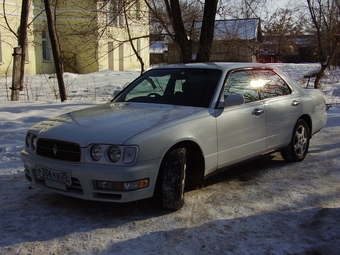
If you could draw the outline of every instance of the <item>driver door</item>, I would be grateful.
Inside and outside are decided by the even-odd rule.
[[[253,79],[252,72],[248,70],[241,70],[230,73],[226,82],[222,95],[224,97],[222,100],[229,95],[240,94],[245,98],[245,104],[233,106],[228,106],[222,109],[217,119],[218,149],[218,168],[222,168],[262,154],[265,150],[266,144],[266,114],[264,105],[262,101],[257,87]]]

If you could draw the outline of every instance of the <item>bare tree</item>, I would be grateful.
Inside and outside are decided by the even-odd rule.
[[[261,18],[265,19],[268,14],[268,6],[271,0],[220,0],[218,15],[223,19],[242,19],[257,18],[261,17]]]
[[[283,56],[292,55],[294,54],[297,37],[302,34],[303,26],[303,19],[297,19],[294,15],[293,10],[286,8],[279,8],[271,15],[267,21],[263,22],[264,34],[264,44],[268,46],[271,50],[275,51],[279,59],[283,59]]]
[[[204,8],[204,12],[202,25],[198,51],[196,61],[201,62],[208,62],[210,58],[211,52],[212,43],[213,43],[214,34],[215,14],[216,16],[217,6],[218,0],[209,0],[211,1],[206,0]]]
[[[314,88],[319,88],[319,82],[325,70],[329,67],[332,62],[332,60],[335,56],[340,44],[340,14],[339,1],[335,0],[307,0],[308,8],[311,18],[313,27],[315,31],[315,36],[317,40],[318,55],[321,67],[316,76],[314,84]]]
[[[20,83],[19,90],[23,90],[23,86],[24,74],[26,57],[27,41],[27,29],[29,12],[30,6],[30,2],[27,0],[22,0],[21,20],[20,25],[19,40],[19,44],[22,50],[20,74]]]
[[[61,102],[65,101],[67,98],[64,84],[63,75],[63,62],[59,60],[59,54],[57,42],[55,33],[55,29],[54,22],[50,6],[49,0],[44,0],[45,10],[47,19],[48,29],[49,34],[51,42],[53,56],[58,82],[60,96]]]
[[[174,41],[178,46],[179,51],[180,49],[181,61],[182,62],[186,63],[188,62],[192,62],[192,43],[191,38],[189,38],[186,32],[182,17],[180,5],[178,0],[164,0],[167,13],[171,23],[171,25],[174,31]]]
[[[194,1],[181,2],[178,0],[145,1],[150,10],[151,15],[156,24],[160,34],[162,33],[172,40],[177,47],[180,54],[180,62],[186,63],[196,61],[209,61],[213,38],[215,17],[217,10],[217,6],[218,0],[207,0],[204,4],[199,1],[193,0]],[[197,47],[195,43],[198,37],[199,44],[198,42],[197,59],[193,59],[194,48]],[[200,29],[200,33],[196,34],[197,29],[196,25],[198,21],[202,24]]]

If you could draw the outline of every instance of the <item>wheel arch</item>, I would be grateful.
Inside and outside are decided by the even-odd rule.
[[[164,155],[165,156],[168,152],[178,148],[185,148],[187,152],[186,173],[185,189],[190,190],[197,189],[202,187],[204,183],[204,178],[205,162],[202,150],[200,146],[194,141],[184,140],[186,141],[181,141],[177,143],[170,147]],[[161,170],[164,158],[163,157],[158,174],[155,192],[157,192],[157,188],[159,188],[160,176],[162,175]]]
[[[181,147],[182,147],[186,148],[187,152],[187,157],[186,180],[186,189],[189,190],[200,188],[203,186],[204,178],[205,162],[202,150],[200,146],[196,143],[192,141],[182,141],[173,146],[176,148]]]
[[[307,123],[309,130],[309,136],[310,136],[309,138],[313,137],[312,136],[312,121],[310,116],[306,114],[303,115],[299,117],[301,118],[298,119],[302,119]]]

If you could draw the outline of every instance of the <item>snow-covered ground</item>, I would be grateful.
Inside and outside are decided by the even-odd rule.
[[[10,79],[0,78],[0,254],[120,254],[124,255],[147,254],[340,254],[340,109],[338,105],[340,92],[340,69],[329,71],[322,81],[322,86],[327,102],[333,105],[328,112],[328,122],[325,128],[314,136],[311,141],[309,153],[303,162],[291,164],[284,162],[278,152],[266,157],[214,176],[207,180],[203,189],[185,193],[186,205],[177,212],[161,210],[149,200],[125,204],[104,203],[85,201],[67,197],[34,188],[25,180],[19,154],[24,147],[24,140],[27,129],[37,122],[56,115],[107,101],[111,98],[114,91],[121,88],[138,76],[138,72],[120,72],[106,71],[85,75],[65,74],[65,79],[68,101],[61,104],[54,96],[57,89],[57,83],[55,78],[43,75],[25,78],[25,90],[20,93],[20,102],[10,102]],[[308,64],[281,64],[281,68],[306,87],[307,80],[302,77],[319,66]]]

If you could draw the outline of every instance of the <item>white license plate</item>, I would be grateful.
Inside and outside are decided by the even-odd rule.
[[[51,169],[51,168],[40,166],[36,166],[36,173],[37,177],[42,179],[45,180],[47,179],[61,182],[61,183],[70,185],[71,183],[71,175],[70,171],[62,170]]]

